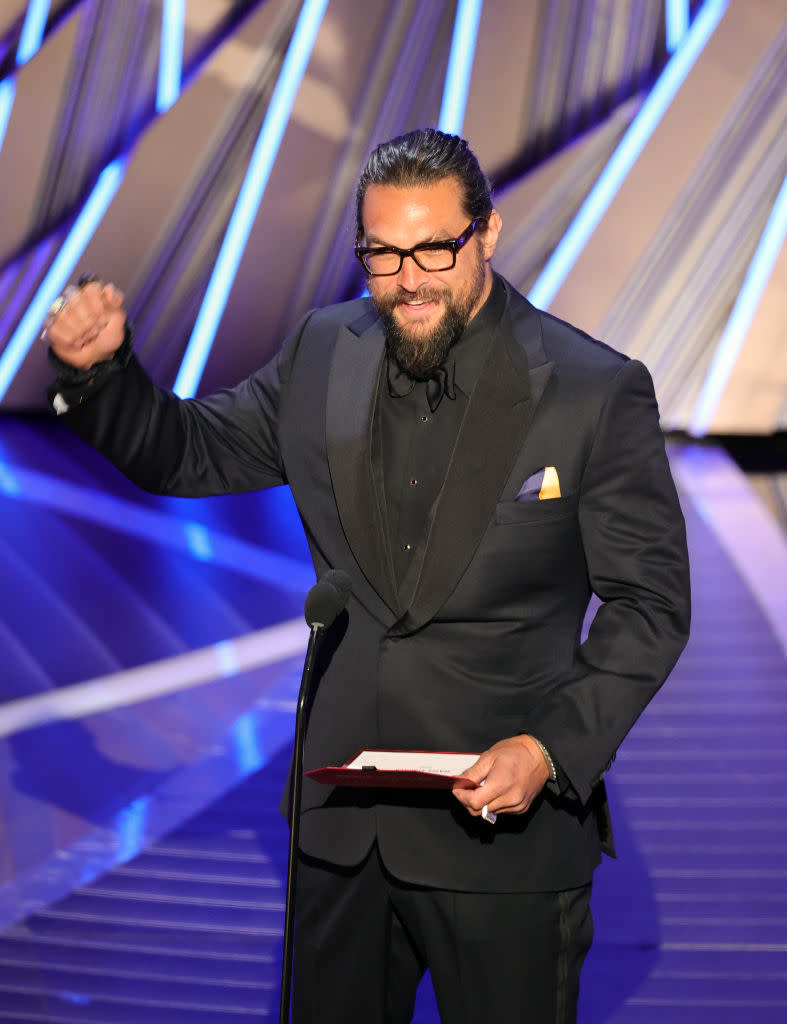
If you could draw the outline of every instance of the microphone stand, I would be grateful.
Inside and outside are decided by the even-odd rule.
[[[296,710],[295,734],[290,797],[290,832],[288,864],[280,1005],[280,1024],[288,1024],[292,970],[297,863],[306,722],[306,707],[314,666],[318,639],[334,621],[347,604],[351,589],[351,579],[344,571],[334,569],[328,571],[311,589],[307,595],[304,610],[310,633]]]
[[[302,782],[305,735],[305,708],[313,670],[318,639],[324,629],[323,623],[313,623],[311,627],[296,709],[294,751],[292,765],[290,814],[290,828],[283,951],[282,974],[279,1018],[280,1024],[288,1024],[289,1017],[293,951],[295,896]]]

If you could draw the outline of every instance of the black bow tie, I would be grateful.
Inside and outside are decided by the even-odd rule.
[[[447,368],[445,365],[438,367],[426,382],[426,389],[427,399],[430,409],[434,414],[444,395],[453,401],[456,397],[454,376],[455,372],[455,363],[454,359],[449,359]],[[389,394],[393,397],[404,397],[411,393],[415,384],[415,380],[399,367],[394,358],[388,358],[388,380]]]

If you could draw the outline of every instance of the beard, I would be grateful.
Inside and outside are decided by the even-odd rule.
[[[479,257],[474,274],[465,290],[457,294],[448,288],[432,288],[427,286],[414,293],[400,287],[392,293],[372,298],[385,328],[387,351],[402,370],[415,380],[428,380],[444,362],[451,348],[463,333],[482,295],[485,281],[485,261]],[[402,325],[395,315],[396,306],[415,299],[423,301],[435,300],[443,304],[444,312],[437,324],[429,328],[423,328],[418,325]]]

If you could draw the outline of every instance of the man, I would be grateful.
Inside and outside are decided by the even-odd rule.
[[[358,255],[366,269],[371,297],[316,311],[305,317],[270,364],[233,390],[186,403],[154,387],[131,353],[121,296],[112,286],[87,283],[48,324],[47,332],[60,374],[51,394],[68,423],[144,488],[176,495],[205,495],[289,483],[300,511],[318,575],[332,567],[346,569],[354,583],[348,611],[333,630],[310,718],[305,768],[342,763],[360,747],[460,750],[481,754],[466,775],[483,786],[446,793],[337,789],[305,781],[296,933],[295,1020],[400,1023],[410,1019],[417,982],[428,965],[445,1024],[482,1021],[562,1024],[575,1019],[579,972],[591,940],[590,883],[603,846],[611,848],[602,778],[620,742],[673,666],[686,640],[689,615],[688,576],[683,522],[664,452],[653,388],[645,368],[534,308],[489,267],[502,225],[479,165],[464,140],[425,129],[382,144],[371,156],[357,187]],[[580,645],[581,624],[592,590],[603,600],[586,642]]]

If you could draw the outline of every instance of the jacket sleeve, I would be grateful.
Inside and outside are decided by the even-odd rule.
[[[72,407],[62,417],[68,426],[117,466],[131,481],[150,492],[187,497],[199,497],[268,487],[286,482],[286,471],[281,457],[278,433],[280,406],[286,391],[290,371],[308,316],[267,365],[233,389],[221,390],[206,398],[183,400],[154,384],[133,355],[124,369],[107,377],[98,391]]]
[[[603,602],[574,661],[573,670],[534,711],[532,732],[545,744],[584,803],[610,764],[620,743],[672,669],[688,639],[690,615],[690,584],[684,520],[667,461],[650,374],[640,362],[628,361],[616,375],[601,414],[580,487],[579,520],[591,588]]]

